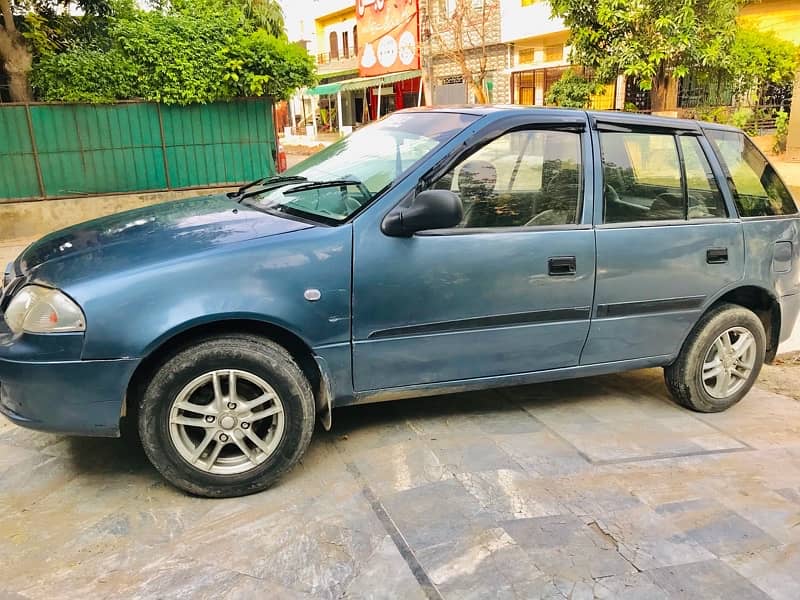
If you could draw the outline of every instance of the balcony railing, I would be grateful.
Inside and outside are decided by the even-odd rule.
[[[356,58],[357,52],[356,48],[352,47],[342,49],[338,55],[329,53],[321,53],[317,55],[317,65],[325,65],[333,63],[348,61]]]

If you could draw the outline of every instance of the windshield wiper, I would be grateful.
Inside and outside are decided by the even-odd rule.
[[[354,179],[331,179],[333,180],[311,181],[293,187],[293,191],[298,191],[329,187],[353,185],[352,186],[364,187],[361,181]]]
[[[236,198],[241,196],[247,190],[260,185],[269,185],[275,183],[286,183],[296,181],[307,181],[307,178],[303,176],[274,176],[270,177],[263,177],[240,187],[236,192],[231,192],[227,195],[231,198]]]

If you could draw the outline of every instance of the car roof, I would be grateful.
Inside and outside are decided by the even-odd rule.
[[[403,112],[435,112],[450,113],[454,112],[479,116],[486,116],[490,115],[496,118],[502,118],[503,114],[518,114],[528,112],[533,116],[559,116],[572,115],[583,119],[587,117],[594,124],[601,123],[609,125],[644,127],[656,127],[698,132],[702,129],[719,129],[739,132],[740,130],[732,126],[687,119],[657,116],[646,114],[617,111],[597,111],[550,107],[539,107],[516,105],[476,105],[463,104],[428,107],[406,108]]]

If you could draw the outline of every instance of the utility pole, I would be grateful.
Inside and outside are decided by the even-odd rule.
[[[432,106],[434,102],[434,89],[433,62],[430,23],[432,18],[431,7],[431,0],[419,0],[421,9],[424,3],[424,14],[421,15],[420,24],[420,48],[423,71],[422,79],[425,101],[425,105]]]

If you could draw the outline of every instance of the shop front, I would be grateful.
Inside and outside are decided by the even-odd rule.
[[[353,129],[380,118],[388,113],[404,108],[419,106],[421,102],[421,70],[411,70],[370,77],[359,77],[332,83],[326,83],[307,90],[303,94],[311,99],[310,104],[314,113],[317,132],[322,133],[329,132],[348,133]]]

